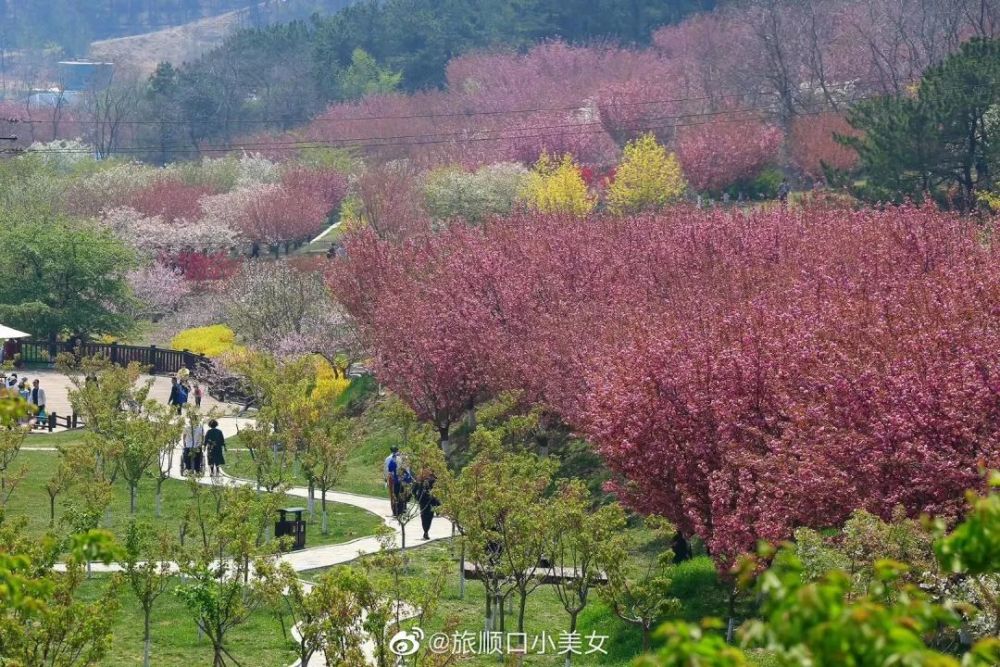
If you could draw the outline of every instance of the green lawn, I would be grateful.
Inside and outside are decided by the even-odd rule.
[[[369,429],[361,435],[348,455],[345,473],[333,490],[372,496],[383,496],[386,492],[382,476],[383,463],[392,445],[399,445],[399,433],[392,429],[386,430],[374,420],[367,420],[370,424]],[[373,377],[366,376],[354,380],[337,399],[338,406],[352,413],[357,413],[378,388]],[[248,451],[232,451],[243,448],[238,435],[227,439],[227,446],[232,448],[226,452],[227,465],[223,468],[226,473],[235,477],[250,479],[255,478],[253,461]],[[297,469],[289,473],[288,483],[295,486],[308,486],[305,478]]]
[[[57,464],[58,454],[54,452],[22,451],[11,469],[27,468],[28,474],[15,491],[6,508],[7,516],[13,518],[24,516],[28,518],[27,535],[41,535],[47,530],[49,522],[49,499],[44,486]],[[344,542],[373,533],[382,520],[373,514],[351,506],[333,503],[328,506],[330,532],[327,536],[320,535],[320,521],[318,515],[307,527],[307,546],[314,546]],[[179,534],[180,520],[189,502],[190,492],[185,481],[167,480],[163,488],[163,518],[155,518],[155,481],[150,478],[140,482],[137,516],[175,534]],[[129,520],[129,492],[126,484],[120,480],[115,482],[109,529],[121,536]],[[64,501],[72,502],[74,491],[56,498],[56,527],[64,511]],[[288,497],[287,502],[289,506],[303,506],[303,498]]]
[[[465,598],[459,598],[458,560],[452,557],[450,545],[444,541],[408,549],[411,577],[425,578],[443,562],[450,562],[450,572],[436,618],[421,627],[428,636],[450,626],[449,634],[466,632],[482,633],[485,598],[483,585],[477,581],[466,581]],[[595,598],[580,618],[579,631],[583,637],[593,632],[609,637],[603,646],[609,655],[594,654],[574,657],[574,664],[625,667],[638,652],[641,646],[641,635],[610,614],[607,608]],[[530,640],[543,632],[557,640],[560,632],[568,629],[568,618],[552,587],[541,587],[528,598],[526,628]],[[563,664],[562,656],[528,655],[524,664],[554,666]],[[496,656],[471,655],[459,658],[459,665],[497,665]],[[516,631],[516,612],[507,616],[507,632]],[[322,571],[304,573],[304,578],[320,577]]]
[[[346,471],[334,490],[366,495],[381,496],[385,494],[385,487],[380,475],[384,459],[388,454],[389,446],[379,439],[370,437],[361,441],[348,457]],[[251,480],[255,478],[255,467],[249,451],[232,451],[240,448],[239,440],[229,439],[226,443],[234,448],[226,451],[226,464],[223,468],[226,473],[232,476]],[[307,486],[307,480],[297,468],[289,471],[288,483],[294,486]]]
[[[73,430],[52,433],[44,432],[33,432],[28,435],[24,443],[24,447],[46,447],[69,446],[80,444],[84,441],[84,430]]]
[[[344,232],[343,224],[338,226],[328,228],[323,235],[316,239],[314,243],[304,245],[297,251],[301,254],[325,254],[328,250],[331,243],[339,239]]]
[[[449,575],[436,618],[421,628],[429,635],[442,630],[447,625],[454,627],[451,632],[482,632],[485,597],[483,585],[477,581],[467,581],[464,598],[459,597],[458,561],[449,541],[442,541],[408,549],[410,576],[425,579],[443,563],[447,564]],[[578,631],[584,639],[592,633],[607,637],[603,647],[609,653],[574,656],[574,664],[625,667],[641,652],[641,632],[616,617],[594,592],[590,603],[579,618]],[[678,566],[670,593],[682,601],[681,617],[690,620],[698,620],[707,615],[725,617],[727,599],[725,589],[716,576],[713,564],[708,557],[700,556]],[[568,630],[568,618],[552,586],[542,586],[529,596],[527,607],[526,630],[530,640],[544,632],[558,641],[560,631]],[[666,546],[661,543],[647,539],[632,556],[637,569]],[[556,667],[563,664],[562,656],[528,655],[524,664]],[[461,658],[460,665],[496,665],[496,657],[474,655]],[[507,632],[516,629],[516,611],[507,616]],[[301,575],[307,579],[315,580],[326,570],[314,570]]]
[[[158,598],[153,609],[151,662],[158,667],[185,667],[211,664],[212,650],[209,640],[198,638],[198,631],[191,614],[180,599],[173,594],[172,587]],[[231,631],[227,647],[244,667],[278,667],[292,663],[296,660],[295,644],[283,638],[281,627],[277,619],[266,610],[259,610],[247,622]],[[100,664],[106,667],[132,667],[142,664],[143,644],[142,611],[127,585],[119,585],[119,606],[113,628],[113,642],[108,656]],[[97,597],[109,582],[106,578],[97,577],[86,582],[79,593],[82,599],[91,600]]]

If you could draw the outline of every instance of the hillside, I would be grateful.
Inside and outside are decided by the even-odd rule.
[[[88,51],[88,58],[126,64],[143,74],[151,73],[159,62],[183,63],[193,60],[222,45],[227,37],[237,30],[258,28],[278,23],[303,19],[315,13],[333,13],[351,4],[353,0],[267,0],[259,3],[191,21],[143,33],[93,41]]]
[[[127,63],[132,68],[143,73],[151,73],[161,61],[182,62],[195,58],[219,45],[239,23],[239,12],[227,12],[221,15],[202,19],[182,25],[137,35],[97,41],[90,45],[88,55],[91,59],[117,63]]]
[[[201,19],[177,26],[137,35],[96,41],[89,46],[88,57],[95,60],[119,63],[124,63],[141,73],[151,73],[159,62],[184,62],[198,57],[219,45],[240,23],[241,11],[231,11],[218,16]]]
[[[18,0],[0,0],[0,23],[3,27],[2,40],[5,49],[31,49],[48,48],[54,45],[60,48],[65,56],[75,57],[83,55],[91,41],[134,35],[176,26],[246,8],[254,4],[254,0],[94,0],[84,3],[73,0],[33,0],[29,3]]]

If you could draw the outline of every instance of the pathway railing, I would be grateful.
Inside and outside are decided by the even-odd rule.
[[[84,357],[105,357],[113,364],[126,365],[132,362],[137,362],[149,368],[152,374],[173,374],[184,368],[194,373],[207,369],[211,363],[207,357],[185,350],[180,351],[150,346],[146,347],[127,345],[86,342],[76,345],[70,342],[55,342],[27,340],[21,342],[20,358],[23,363],[52,363],[60,353],[72,353]]]

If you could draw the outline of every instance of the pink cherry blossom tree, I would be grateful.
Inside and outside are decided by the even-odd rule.
[[[782,132],[775,126],[751,117],[737,109],[729,113],[722,113],[704,122],[696,122],[678,129],[676,148],[685,176],[695,189],[701,191],[719,191],[737,182],[753,179],[766,165],[775,164],[783,138]]]
[[[138,303],[136,311],[132,313],[134,317],[149,319],[156,321],[176,310],[191,291],[190,285],[177,270],[169,268],[157,261],[148,266],[131,271],[127,275],[128,283]]]
[[[372,351],[380,377],[427,419],[447,427],[471,400],[507,389],[521,389],[526,400],[544,403],[594,442],[617,478],[612,487],[637,510],[666,515],[685,534],[703,537],[722,568],[759,539],[782,540],[797,526],[834,526],[859,507],[887,517],[897,507],[949,517],[960,510],[964,489],[979,484],[978,466],[1000,466],[998,393],[1000,389],[999,333],[1000,271],[994,247],[981,244],[974,224],[938,211],[911,207],[855,211],[825,207],[794,211],[706,212],[679,207],[632,218],[595,217],[582,222],[524,212],[473,230],[459,225],[404,241],[381,240],[370,230],[348,235],[346,256],[331,263],[331,285]]]

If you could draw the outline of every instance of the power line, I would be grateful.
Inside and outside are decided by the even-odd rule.
[[[444,112],[438,113],[394,115],[369,115],[353,118],[325,118],[321,116],[312,118],[292,119],[292,122],[311,123],[338,123],[367,122],[379,120],[403,120],[492,116],[553,112],[571,112],[586,109],[586,105],[577,104],[570,106],[522,108],[493,110]],[[628,107],[724,99],[747,96],[747,93],[730,93],[718,95],[676,98],[627,102],[614,102],[618,106]],[[206,121],[127,119],[122,119],[118,124],[139,125],[195,125]],[[226,122],[230,124],[277,125],[289,122],[289,119],[231,119]],[[41,119],[25,119],[13,117],[6,119],[0,119],[10,123],[27,124],[45,124],[52,121]],[[757,96],[772,96],[778,93],[760,92]]]
[[[384,115],[375,114],[352,118],[331,118],[320,116],[309,118],[295,118],[231,119],[225,122],[235,125],[282,125],[288,123],[344,123],[367,122],[382,120],[404,120],[496,116],[534,113],[579,111],[588,108],[584,103],[568,106],[534,107],[488,110],[473,110],[416,114]],[[722,93],[711,95],[692,96],[636,101],[614,101],[616,107],[631,107],[722,100],[734,98],[742,98],[781,97],[781,93],[774,91],[751,90],[747,91]],[[208,121],[200,120],[166,120],[126,119],[115,121],[120,125],[196,125]],[[51,120],[12,117],[0,120],[11,123],[30,124],[48,124]],[[869,81],[851,80],[849,84],[857,86],[883,85],[884,82],[875,80]],[[861,99],[890,95],[893,93],[875,93],[870,95],[851,98],[847,101],[855,102]],[[342,102],[338,104],[352,104],[352,102]],[[88,123],[77,119],[76,123]]]
[[[582,132],[592,134],[605,131],[600,120],[580,123],[504,128],[485,131],[497,136],[470,135],[467,131],[447,133],[432,133],[383,137],[359,137],[339,139],[281,141],[271,142],[241,142],[228,147],[206,147],[198,148],[180,144],[168,146],[168,150],[175,152],[189,152],[230,153],[242,150],[265,149],[348,148],[375,148],[399,146],[413,146],[458,143],[513,140],[555,137]],[[94,154],[92,149],[43,148],[31,150],[20,148],[20,152],[39,154]],[[636,125],[626,128],[633,131],[644,131],[709,124],[708,121],[700,123],[676,123],[650,126]],[[154,154],[163,152],[164,146],[137,147],[116,149],[115,154]],[[760,111],[753,109],[725,112],[730,116],[737,113],[752,114],[739,118],[732,118],[721,122],[745,122],[753,119]],[[707,114],[689,114],[650,120],[667,120],[688,117],[693,118],[706,117]],[[562,130],[533,134],[518,134],[522,132],[535,132],[540,130]],[[438,137],[444,138],[425,141]]]
[[[173,152],[232,153],[242,150],[265,149],[282,149],[289,150],[326,147],[335,148],[379,148],[471,143],[560,137],[576,134],[580,135],[595,134],[604,131],[599,121],[584,123],[553,126],[510,128],[495,131],[504,132],[519,132],[543,129],[564,128],[564,131],[533,134],[516,134],[493,136],[465,136],[465,132],[446,134],[406,135],[399,137],[372,137],[363,139],[374,143],[353,143],[362,139],[333,139],[327,140],[250,143],[242,143],[227,147],[208,147],[198,148],[178,145],[170,147]],[[758,108],[728,112],[753,114],[742,117],[711,121],[630,126],[629,130],[639,132],[705,125],[712,123],[742,123],[755,119]],[[32,150],[19,149],[21,152],[40,154],[93,154],[93,150],[52,148]],[[115,154],[157,154],[163,151],[163,146],[120,148]],[[446,135],[450,138],[424,141],[395,141],[395,139],[420,139]],[[690,117],[704,117],[706,114],[691,114]],[[828,112],[810,112],[810,115],[820,115]]]
[[[260,141],[236,143],[230,146],[197,147],[179,144],[128,147],[115,150],[115,154],[157,154],[167,150],[180,153],[231,153],[243,150],[265,149],[346,148],[374,148],[471,143],[556,137],[572,134],[589,134],[603,130],[603,121],[595,120],[586,122],[487,129],[477,135],[470,135],[469,128],[451,132],[421,133],[411,135],[350,137],[315,140]],[[627,124],[622,128],[635,132],[687,127],[715,123],[740,123],[753,120],[761,114],[773,112],[773,107],[759,106],[708,112],[700,112],[662,116],[645,120],[648,122],[733,116],[728,119],[700,122],[687,122],[653,125]],[[92,149],[43,148],[29,151],[38,154],[94,154]],[[824,109],[807,112],[799,112],[799,116],[825,115],[831,111]],[[874,95],[856,97],[855,102],[886,97]],[[536,134],[516,134],[523,132],[537,132],[542,130],[561,130]],[[583,132],[587,128],[595,128],[589,132]],[[497,136],[484,136],[484,134],[497,134]],[[24,148],[16,152],[26,152]],[[8,149],[0,152],[12,152]]]

